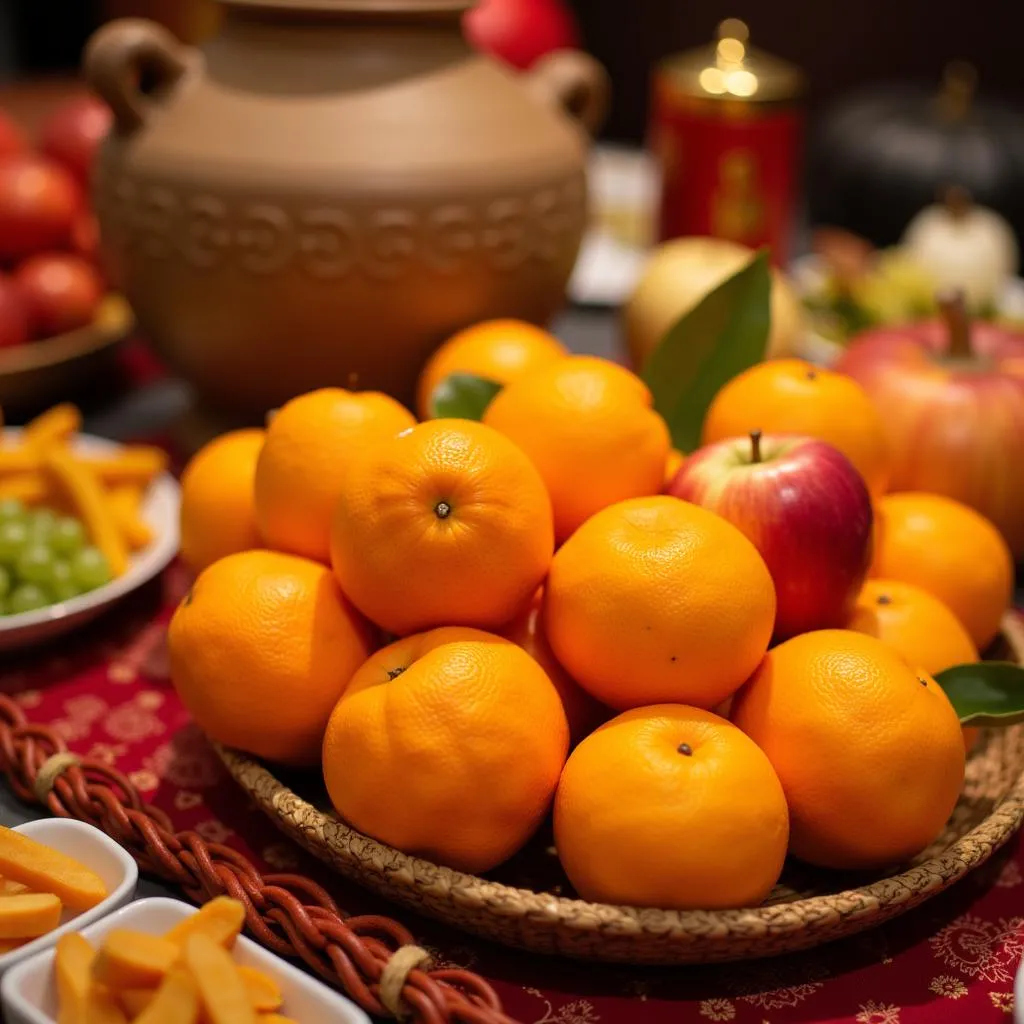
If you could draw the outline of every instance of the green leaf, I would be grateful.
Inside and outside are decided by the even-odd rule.
[[[991,661],[952,667],[936,675],[935,679],[944,690],[959,715],[962,724],[981,726],[1007,726],[1024,720],[1024,667],[1013,663]]]
[[[767,252],[762,250],[742,269],[705,296],[701,302],[678,320],[665,336],[646,364],[642,375],[654,397],[654,406],[667,422],[675,447],[687,454],[699,446],[702,424],[711,401],[726,382],[764,358],[769,333],[771,280]]]
[[[456,373],[445,378],[435,389],[431,397],[431,413],[433,418],[456,418],[480,421],[490,403],[502,388],[501,384],[488,379],[465,373]]]

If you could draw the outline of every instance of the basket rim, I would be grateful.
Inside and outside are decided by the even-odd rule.
[[[598,928],[607,935],[632,935],[656,923],[659,934],[693,939],[695,933],[713,925],[719,942],[770,925],[774,936],[805,933],[834,919],[843,904],[859,918],[876,916],[887,910],[890,917],[922,894],[947,888],[981,865],[1018,830],[1024,820],[1024,772],[983,820],[959,837],[941,853],[892,875],[835,893],[803,897],[766,906],[726,910],[675,910],[603,904],[520,888],[462,872],[402,852],[356,830],[337,817],[320,810],[283,783],[263,764],[245,753],[212,744],[231,775],[270,817],[281,820],[300,813],[308,822],[302,831],[308,836],[310,821],[320,830],[327,825],[338,834],[333,842],[320,835],[317,846],[329,849],[356,839],[366,853],[379,855],[389,866],[378,874],[390,883],[412,891],[427,885],[457,892],[460,904],[481,907],[501,901],[504,916],[529,917],[534,922],[556,924],[570,931],[591,932]],[[1019,660],[1024,661],[1024,625],[1009,611],[1003,620],[1003,632]],[[280,806],[284,800],[290,805],[287,811]]]
[[[572,930],[591,931],[599,918],[602,931],[609,934],[632,934],[648,920],[656,918],[660,931],[692,936],[695,928],[713,922],[729,931],[770,924],[775,935],[804,931],[835,916],[837,901],[860,907],[861,914],[898,906],[932,887],[928,882],[940,878],[944,889],[981,865],[1024,823],[1024,773],[985,819],[936,856],[893,875],[856,887],[825,895],[812,896],[766,906],[726,910],[675,910],[596,903],[517,887],[472,875],[402,852],[356,830],[337,817],[320,810],[275,777],[267,767],[246,754],[212,744],[235,781],[240,783],[243,772],[262,781],[271,794],[268,800],[249,785],[243,787],[271,816],[282,817],[278,803],[283,799],[318,823],[336,829],[342,839],[358,839],[368,853],[379,853],[389,860],[388,876],[393,882],[400,871],[408,879],[404,887],[413,888],[442,881],[449,890],[458,890],[460,902],[484,906],[503,894],[516,915],[557,923]],[[985,843],[970,842],[983,832]],[[323,839],[322,846],[335,845]]]

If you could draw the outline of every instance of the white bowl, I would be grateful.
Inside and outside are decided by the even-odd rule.
[[[277,981],[284,998],[282,1013],[299,1024],[370,1024],[369,1018],[354,1004],[325,985],[245,937],[239,937],[234,948],[234,959],[239,965],[252,967],[271,976]],[[7,1024],[57,1024],[57,997],[53,966],[55,955],[52,949],[27,960],[4,976],[0,989]],[[122,928],[160,935],[197,910],[182,901],[153,897],[133,903],[82,930],[83,936],[97,947],[111,929]]]
[[[12,830],[72,857],[99,875],[109,894],[101,903],[83,913],[64,908],[59,926],[50,932],[0,957],[0,975],[18,963],[52,947],[61,935],[71,931],[78,931],[121,907],[133,898],[138,880],[138,869],[135,861],[120,845],[94,826],[79,821],[50,817],[18,825]]]
[[[149,487],[141,511],[143,519],[152,530],[154,539],[150,545],[132,556],[128,569],[123,575],[102,587],[64,602],[16,615],[0,616],[0,652],[30,646],[62,634],[96,617],[112,604],[158,575],[173,559],[178,550],[180,490],[176,481],[167,473],[156,478]],[[83,455],[114,455],[124,446],[87,434],[77,434],[72,449]],[[20,429],[8,428],[2,431],[3,444],[11,444],[20,437]]]

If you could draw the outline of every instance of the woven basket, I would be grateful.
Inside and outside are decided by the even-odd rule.
[[[752,959],[806,949],[874,927],[921,904],[977,868],[1012,837],[1024,819],[1024,725],[986,732],[968,763],[963,794],[943,834],[906,869],[887,877],[857,878],[792,866],[762,907],[733,911],[669,911],[594,904],[558,895],[569,888],[548,843],[540,836],[492,878],[473,877],[399,852],[347,827],[330,812],[316,781],[305,776],[295,784],[309,796],[308,800],[245,754],[217,748],[230,773],[281,830],[340,873],[387,898],[443,922],[506,945],[583,959],[644,964],[677,964]],[[1024,626],[1009,615],[1004,623],[1002,656],[1024,662]]]

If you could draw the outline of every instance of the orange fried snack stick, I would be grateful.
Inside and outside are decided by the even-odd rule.
[[[195,1024],[200,1012],[200,1003],[195,983],[186,970],[175,966],[167,975],[152,1000],[139,1016],[135,1017],[135,1024]]]
[[[138,487],[130,485],[120,485],[109,489],[108,500],[112,515],[128,548],[132,551],[137,551],[149,545],[153,539],[152,531],[142,518],[140,512],[142,494]],[[4,485],[0,481],[0,495]]]
[[[166,933],[167,940],[183,948],[187,940],[193,935],[201,933],[226,949],[231,949],[244,924],[245,916],[244,906],[238,901],[229,897],[221,896],[206,903],[194,914],[182,920]]]
[[[81,414],[74,405],[64,403],[53,407],[29,423],[25,428],[23,436],[27,447],[38,452],[44,451],[53,445],[64,443],[81,428]]]
[[[84,464],[79,462],[65,450],[51,449],[44,455],[44,467],[52,477],[56,486],[67,495],[83,522],[94,544],[107,558],[112,574],[116,578],[125,572],[128,562],[127,547],[115,520],[107,500],[93,472]]]
[[[78,459],[93,472],[99,481],[108,486],[128,484],[140,487],[147,485],[155,477],[166,470],[168,463],[168,456],[162,449],[151,446],[136,445],[127,447],[112,455],[83,456]]]
[[[128,989],[152,987],[161,983],[169,970],[179,959],[180,951],[176,945],[161,937],[125,929],[114,929],[106,937],[94,963],[92,974],[95,981],[115,989]]]
[[[32,893],[6,897],[0,903],[0,940],[25,939],[38,937],[51,931],[59,925],[62,906],[58,897],[48,893]]]
[[[0,828],[0,873],[7,880],[19,882],[37,892],[54,894],[61,902],[75,910],[88,910],[103,900],[108,894],[102,879],[94,872],[69,856],[7,828]]]
[[[212,1024],[257,1024],[256,1014],[252,1007],[246,986],[229,952],[200,931],[188,937],[184,946],[184,963],[196,984],[206,1019]]]
[[[61,936],[57,943],[55,953],[55,970],[58,999],[58,1024],[85,1024],[88,998],[92,982],[91,974],[95,951],[86,939],[76,932]]]

